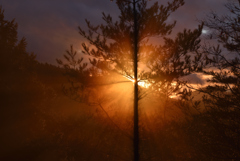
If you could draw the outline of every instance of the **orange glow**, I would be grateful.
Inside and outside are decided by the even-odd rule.
[[[151,84],[146,81],[142,80],[139,79],[138,81],[138,85],[145,88],[148,88]],[[123,76],[125,77],[134,83],[135,83],[135,79],[133,78],[129,78],[131,77]]]
[[[140,81],[139,80],[138,85],[144,87],[144,88],[148,88],[150,85],[150,83],[148,83],[145,81]]]
[[[171,98],[178,98],[177,94],[175,93],[169,96]]]

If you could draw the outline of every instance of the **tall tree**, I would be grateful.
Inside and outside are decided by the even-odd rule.
[[[91,66],[88,70],[83,70],[83,65],[81,61],[74,61],[79,63],[79,68],[71,69],[78,72],[83,76],[82,72],[87,73],[88,81],[80,82],[83,88],[73,87],[78,90],[81,89],[84,94],[82,89],[90,91],[89,87],[93,88],[92,83],[97,82],[92,78],[98,78],[102,84],[122,83],[122,79],[115,80],[116,73],[133,81],[134,83],[134,131],[133,135],[134,153],[134,160],[139,161],[139,143],[138,102],[146,94],[146,90],[139,86],[140,82],[151,84],[151,88],[146,89],[148,93],[155,93],[168,97],[174,93],[180,93],[185,82],[179,80],[180,77],[188,75],[195,71],[201,70],[201,62],[202,54],[198,52],[202,27],[202,24],[196,29],[192,31],[186,29],[182,32],[177,34],[175,40],[168,37],[171,33],[177,21],[171,23],[167,23],[169,16],[181,6],[184,4],[184,0],[175,0],[168,2],[166,6],[160,5],[156,2],[149,8],[147,0],[115,0],[120,12],[118,21],[114,22],[112,17],[103,13],[104,24],[93,26],[90,21],[86,20],[88,31],[86,31],[81,27],[79,27],[79,34],[86,39],[89,43],[82,43],[83,53],[88,55],[92,58],[89,59]],[[73,61],[66,55],[72,55],[69,51],[65,56],[68,63],[58,60],[59,63],[69,69],[69,64]],[[164,43],[154,43],[152,38],[156,38]],[[139,64],[143,65],[144,69],[140,71]],[[94,94],[88,92],[89,96]]]

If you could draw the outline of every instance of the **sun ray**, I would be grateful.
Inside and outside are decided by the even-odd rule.
[[[140,80],[139,78],[138,83],[138,85],[145,88],[149,88],[149,87],[151,84],[144,80]],[[129,80],[133,82],[134,84],[135,80],[134,77],[132,78],[133,77],[123,76],[125,77]]]

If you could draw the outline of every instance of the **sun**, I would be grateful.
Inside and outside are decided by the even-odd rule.
[[[149,88],[151,84],[149,83],[145,80],[141,80],[139,78],[138,82],[138,85],[145,88]],[[133,78],[129,78],[131,77],[123,76],[134,83],[135,81],[135,79]]]
[[[146,81],[141,81],[141,79],[138,83],[138,85],[145,88],[149,88],[151,84]]]

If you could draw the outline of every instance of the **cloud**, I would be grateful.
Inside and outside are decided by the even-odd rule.
[[[19,37],[23,36],[27,38],[28,46],[28,51],[32,51],[37,55],[37,59],[43,62],[55,63],[55,59],[61,57],[64,52],[72,43],[76,48],[80,48],[80,45],[83,40],[78,33],[77,27],[81,24],[81,27],[86,27],[85,22],[85,18],[86,18],[96,25],[102,23],[101,12],[110,13],[115,19],[119,13],[119,12],[115,3],[108,0],[32,0],[8,0],[1,2],[5,12],[5,17],[9,20],[16,18],[16,21],[19,25]],[[196,28],[197,24],[196,17],[200,16],[205,12],[212,10],[219,10],[225,0],[204,0],[200,1],[186,0],[185,5],[179,8],[171,17],[172,20],[177,20],[176,32],[180,31],[184,28],[189,28],[191,29]],[[149,2],[154,4],[154,1]]]
[[[38,61],[46,62],[55,63],[55,59],[61,57],[64,52],[72,43],[76,48],[80,48],[80,45],[83,40],[78,33],[78,26],[86,27],[85,22],[85,18],[89,19],[94,24],[98,24],[102,22],[101,17],[102,10],[108,13],[108,11],[113,12],[116,10],[116,5],[109,1],[104,2],[97,0],[50,0],[52,1],[46,0],[9,0],[2,2],[2,5],[5,10],[5,15],[6,19],[11,20],[15,18],[19,26],[18,30],[19,34],[19,37],[26,37],[28,44],[28,51],[36,53]]]

